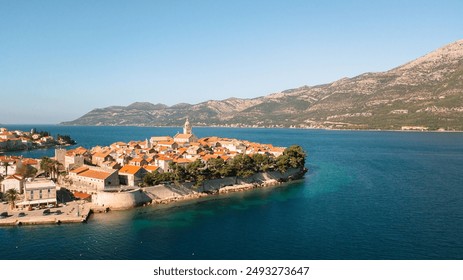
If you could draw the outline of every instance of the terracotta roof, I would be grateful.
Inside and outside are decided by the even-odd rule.
[[[126,165],[122,167],[119,171],[119,173],[125,173],[132,174],[132,175],[137,173],[141,168],[140,166],[128,165]]]
[[[173,137],[175,138],[188,139],[194,135],[192,134],[178,134]]]
[[[91,195],[86,193],[79,192],[75,192],[73,193],[74,197],[81,199],[87,199],[91,197]]]
[[[178,158],[174,160],[174,162],[179,163],[189,163],[193,162],[189,159],[183,158]]]
[[[28,158],[29,159],[24,159],[23,162],[23,164],[30,165],[34,165],[38,164],[38,161],[36,159],[32,159]]]
[[[83,172],[89,170],[89,168],[85,166],[80,166],[82,167],[79,167],[68,172],[78,174]]]
[[[220,156],[224,161],[226,161],[232,157],[229,156],[224,155]]]
[[[174,160],[172,158],[165,156],[161,156],[163,155],[160,156],[156,159],[160,160],[169,161]]]
[[[110,153],[110,151],[106,152],[98,152],[94,154],[93,153],[93,157],[98,157],[103,158],[109,155]]]
[[[92,170],[87,170],[77,175],[84,177],[92,178],[97,179],[105,179],[109,177],[112,173],[102,171]]]
[[[215,159],[219,157],[218,155],[214,154],[215,155],[208,154],[203,156],[202,155],[202,159],[206,161],[207,161],[213,158]]]
[[[16,174],[14,175],[10,175],[5,178],[6,179],[10,179],[21,180],[23,179],[22,176],[20,176]]]
[[[83,154],[88,152],[88,150],[81,146],[77,148],[76,148],[73,150],[75,154]]]
[[[168,141],[160,141],[156,144],[161,145],[170,145],[174,144],[174,140],[170,140]]]
[[[149,165],[145,165],[143,168],[148,171],[150,172],[155,171],[160,168],[157,166]]]

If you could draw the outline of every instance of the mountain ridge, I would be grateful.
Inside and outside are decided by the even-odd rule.
[[[463,130],[463,40],[458,40],[404,64],[383,72],[367,72],[351,78],[343,78],[327,84],[294,88],[260,97],[245,99],[232,97],[222,100],[210,100],[196,104],[181,103],[170,107],[163,104],[154,104],[147,102],[136,102],[126,107],[117,106],[95,109],[74,121],[60,123],[64,125],[127,125],[160,126],[181,125],[187,115],[193,125],[204,126],[273,127],[327,128],[332,129],[374,129],[393,130],[408,129],[431,130]]]

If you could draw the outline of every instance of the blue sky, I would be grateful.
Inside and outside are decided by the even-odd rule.
[[[251,98],[305,85],[314,85],[331,82],[344,77],[351,77],[366,72],[386,71],[444,45],[463,38],[463,1],[299,1],[295,0],[283,1],[216,1],[155,1],[63,1],[14,1],[0,0],[0,123],[9,124],[32,123],[56,123],[77,118],[92,109],[116,105],[129,105],[137,100],[172,105],[182,102],[193,103],[231,97]]]

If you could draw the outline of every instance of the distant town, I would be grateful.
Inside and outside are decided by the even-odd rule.
[[[44,131],[37,131],[33,129],[29,132],[20,131],[20,130],[9,131],[5,128],[0,128],[0,152],[16,151],[46,148],[50,148],[56,146],[62,146],[73,145],[77,143],[68,135],[58,135],[56,139],[48,132]]]
[[[154,203],[164,203],[174,200],[200,197],[206,195],[278,184],[283,181],[300,178],[305,172],[305,153],[300,146],[280,147],[243,140],[224,138],[215,136],[198,139],[194,134],[190,122],[186,119],[182,133],[178,133],[174,136],[155,136],[141,141],[117,142],[105,147],[97,146],[90,149],[79,147],[67,150],[63,148],[55,148],[55,157],[36,159],[5,155],[0,157],[0,195],[4,201],[2,215],[16,223],[21,222],[20,214],[24,217],[31,211],[43,209],[45,215],[51,210],[79,200],[80,205],[88,203],[86,207],[59,210],[57,214],[81,211],[70,216],[78,216],[77,222],[87,218],[90,210],[124,209]],[[45,141],[49,136],[38,137],[32,130],[31,133],[11,132],[3,130],[2,135],[12,135],[38,141]],[[58,221],[55,217],[49,221]],[[84,208],[88,211],[83,214]]]

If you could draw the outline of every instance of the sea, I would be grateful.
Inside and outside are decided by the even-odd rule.
[[[112,211],[91,216],[87,223],[37,226],[0,227],[0,259],[29,260],[85,260],[114,259],[131,260],[146,259],[189,260],[295,259],[306,260],[377,260],[463,259],[463,133],[304,130],[294,129],[217,128],[196,127],[192,130],[198,137],[215,136],[243,139],[280,146],[301,145],[307,153],[306,165],[309,170],[304,179],[275,187],[209,197],[198,200],[159,206],[148,206],[125,211]],[[82,147],[103,146],[118,141],[144,140],[152,136],[173,135],[182,129],[178,127],[89,127],[46,125],[9,125],[9,129],[29,130],[33,128],[49,131],[52,135],[69,134]],[[54,156],[54,149],[9,153],[28,157]]]

